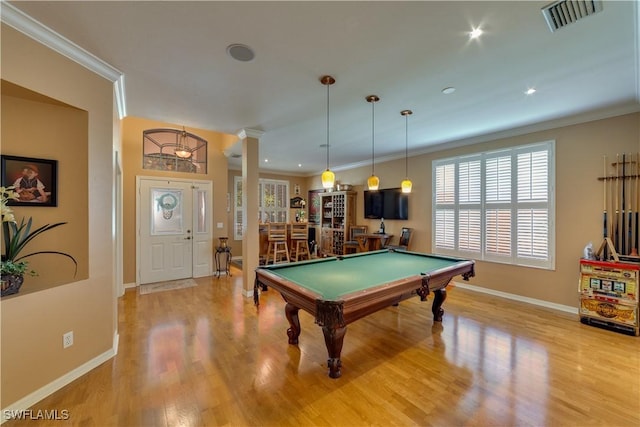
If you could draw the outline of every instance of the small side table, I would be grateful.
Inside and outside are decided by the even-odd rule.
[[[219,246],[216,247],[215,257],[216,267],[216,277],[220,277],[221,272],[223,272],[229,277],[231,277],[230,268],[230,264],[232,256],[231,248],[228,244],[228,237],[221,237]],[[221,256],[224,256],[225,258],[224,262],[221,268]]]

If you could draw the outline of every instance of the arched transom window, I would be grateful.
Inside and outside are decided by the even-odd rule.
[[[176,129],[163,128],[159,129],[151,129],[143,131],[143,169],[184,172],[188,173],[203,174],[207,174],[207,141],[202,138],[183,129]]]

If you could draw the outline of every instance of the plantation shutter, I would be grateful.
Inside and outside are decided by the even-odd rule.
[[[462,251],[480,254],[481,248],[481,236],[482,232],[481,209],[481,161],[478,159],[459,163],[459,198],[458,225],[458,249]]]
[[[288,181],[284,181],[260,179],[258,185],[258,217],[260,222],[288,222],[288,203],[289,185]],[[234,179],[234,185],[235,191],[234,198],[235,202],[234,207],[234,216],[235,228],[234,236],[236,240],[242,240],[243,218],[245,214],[242,204],[242,178],[237,175]]]
[[[455,210],[453,209],[455,202],[455,188],[456,184],[455,175],[455,164],[446,164],[436,169],[436,173],[435,184],[436,188],[435,195],[435,203],[436,207],[435,214],[435,220],[436,224],[435,231],[435,243],[436,247],[451,250],[455,249]]]
[[[553,159],[554,141],[455,158],[433,161],[433,252],[491,261],[547,268],[554,267],[553,227],[554,219],[552,191],[553,185]]]
[[[517,234],[518,245],[517,250],[517,256],[541,260],[545,260],[547,256],[548,238],[549,232],[548,228],[549,216],[547,205],[549,196],[548,189],[548,152],[544,151],[521,153],[517,155],[518,173],[518,187],[517,196],[518,200],[517,221],[518,225]]]
[[[242,178],[236,175],[234,178],[234,240],[242,240],[243,236],[243,225],[244,211],[242,201],[243,190],[242,189]]]

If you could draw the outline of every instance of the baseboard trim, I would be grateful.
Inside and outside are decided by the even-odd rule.
[[[124,288],[126,289],[135,288],[137,286],[135,282],[131,283],[128,283],[123,285]]]
[[[463,283],[454,281],[454,285],[457,287],[475,292],[483,293],[503,298],[517,301],[539,306],[565,312],[573,314],[578,314],[578,307],[568,306],[551,302],[509,293]]]
[[[119,334],[114,335],[114,344],[116,347],[112,348],[91,360],[76,368],[48,384],[19,400],[2,409],[2,414],[0,418],[0,425],[9,419],[9,417],[17,412],[26,410],[45,398],[94,369],[103,363],[114,357],[117,352],[117,343],[119,340]]]

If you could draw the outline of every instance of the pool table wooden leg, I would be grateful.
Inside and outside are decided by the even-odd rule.
[[[434,322],[441,322],[443,317],[444,311],[441,307],[445,300],[447,296],[445,289],[441,289],[434,291],[434,301],[432,305],[432,311],[434,318]]]
[[[330,327],[324,326],[322,327],[329,358],[327,362],[329,370],[329,376],[332,378],[337,378],[341,377],[341,362],[340,358],[344,337],[346,333],[346,326],[340,327]]]
[[[288,343],[294,345],[298,345],[298,338],[301,332],[299,318],[298,314],[299,308],[287,302],[285,306],[285,311],[286,317],[290,324],[290,328],[286,330],[289,338]]]

